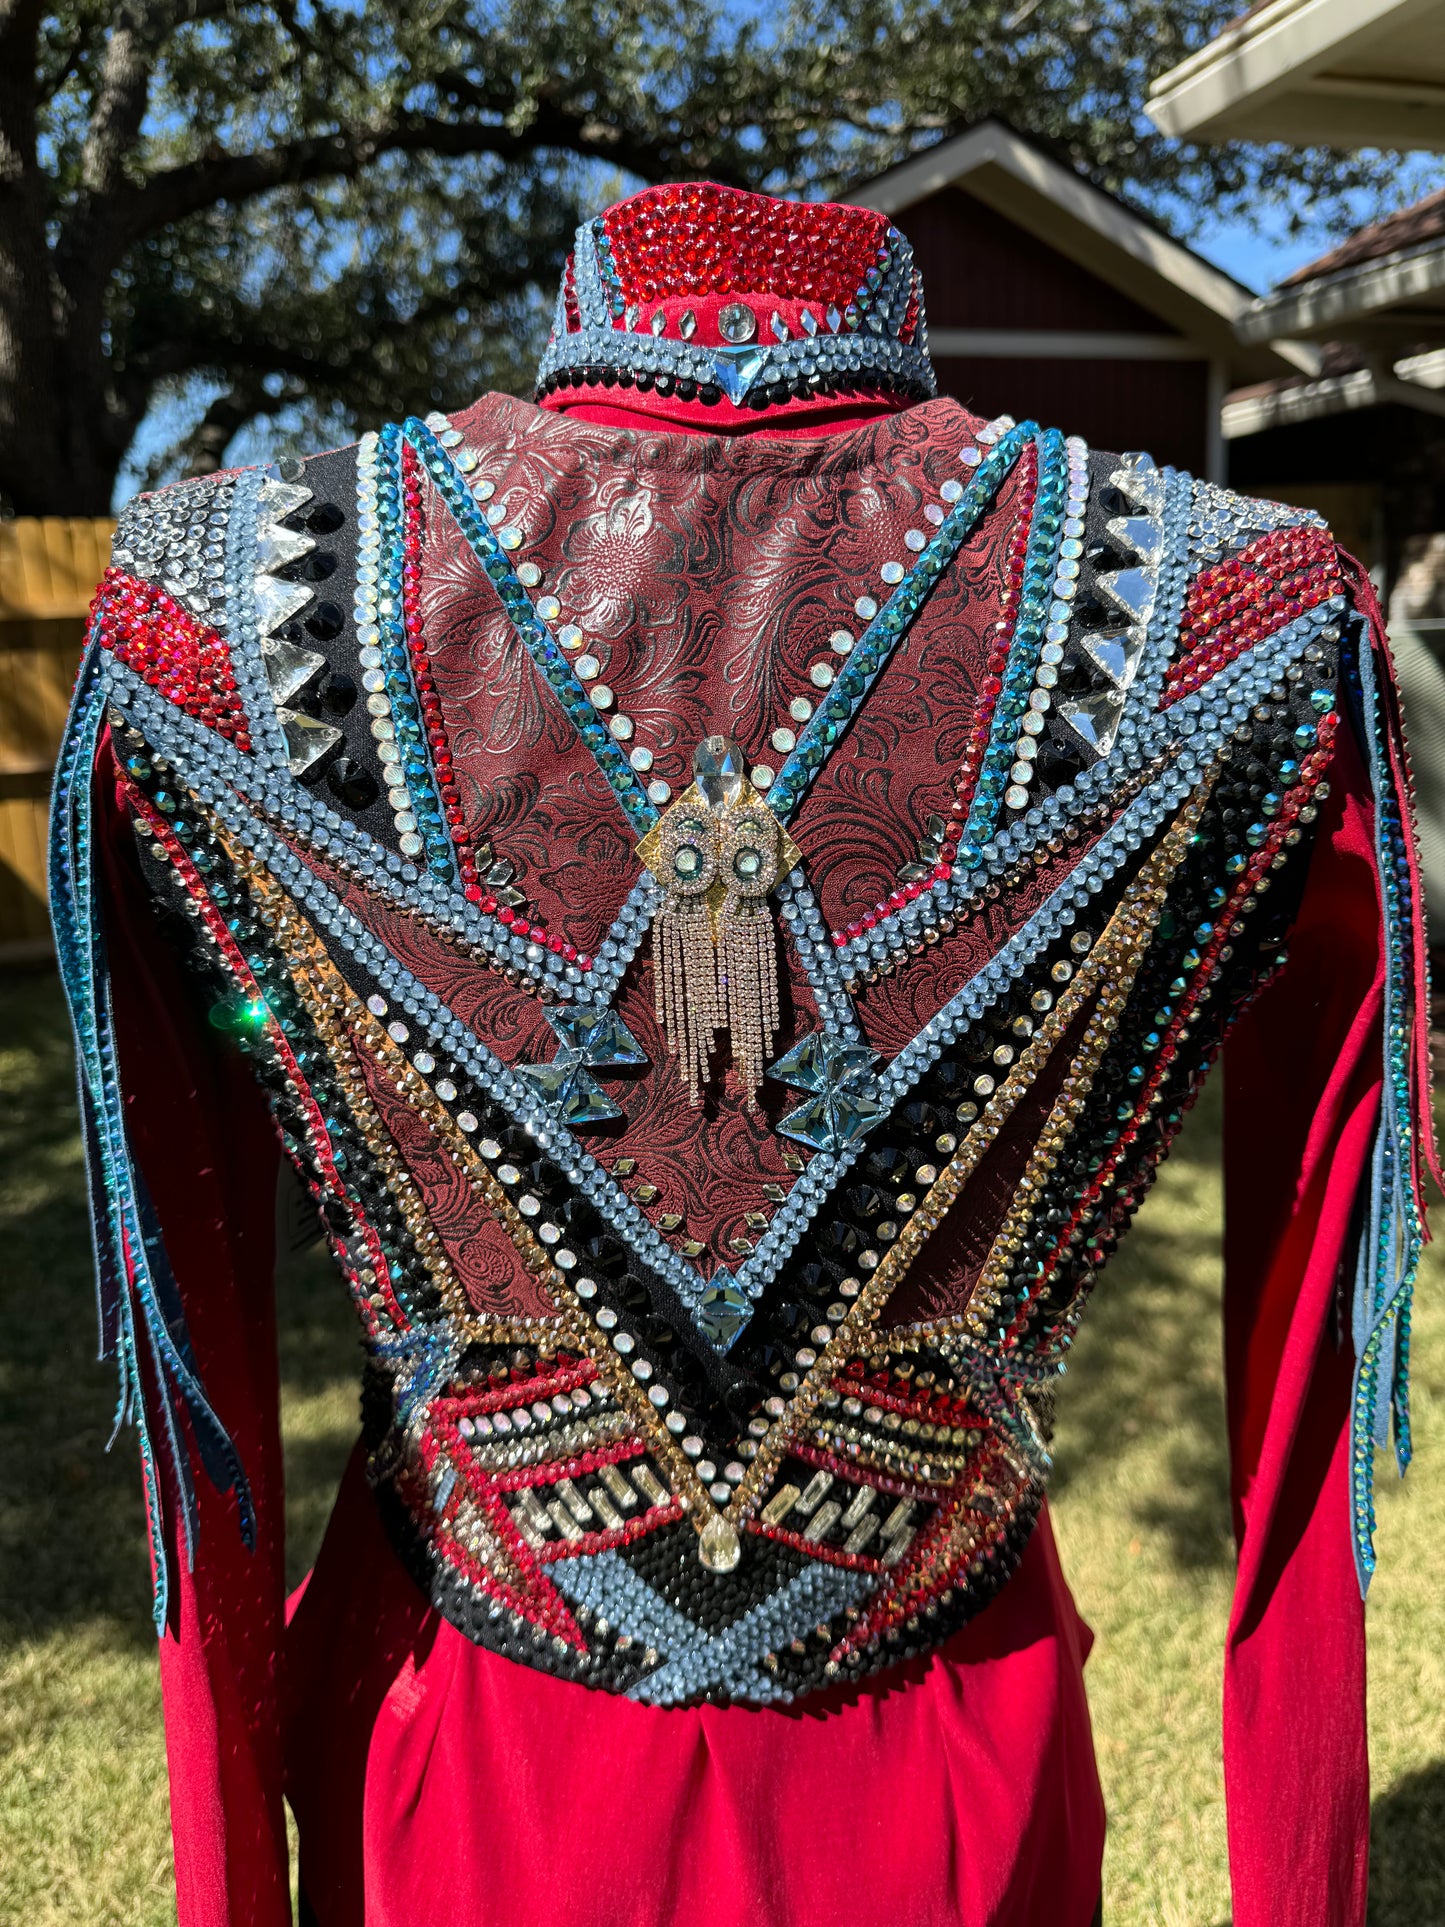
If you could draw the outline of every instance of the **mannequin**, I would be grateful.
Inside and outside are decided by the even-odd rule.
[[[542,1908],[563,1921],[1078,1923],[1096,1917],[1104,1823],[1081,1679],[1087,1647],[1047,1527],[1049,1393],[1095,1281],[1232,1021],[1228,1348],[1241,1568],[1225,1686],[1236,1922],[1362,1920],[1367,1819],[1359,1571],[1369,1571],[1368,1445],[1403,1397],[1402,1317],[1420,1233],[1423,964],[1403,753],[1373,599],[1317,521],[933,398],[920,284],[902,235],[863,209],[802,208],[704,185],[647,191],[580,230],[532,406],[494,395],[299,465],[150,497],[122,525],[78,696],[58,806],[58,923],[94,1120],[105,1305],[146,1425],[182,1925],[286,1918],[283,1786],[298,1817],[305,1903],[317,1923],[491,1921]],[[279,1457],[263,1209],[279,1138],[315,1196],[364,1332],[363,1438],[307,1585],[281,1600]],[[1354,1359],[1331,1338],[1340,1272],[1354,1271]]]

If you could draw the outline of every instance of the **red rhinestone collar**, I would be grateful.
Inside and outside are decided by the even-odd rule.
[[[843,396],[927,399],[937,390],[927,353],[921,284],[907,241],[883,214],[852,206],[787,202],[707,182],[648,188],[579,228],[536,384],[539,400],[569,388],[631,388],[707,408],[758,409]]]

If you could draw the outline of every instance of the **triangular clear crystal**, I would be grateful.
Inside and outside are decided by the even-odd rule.
[[[767,351],[756,347],[731,350],[724,348],[709,349],[708,353],[718,386],[734,406],[740,406],[767,363]]]
[[[1164,477],[1147,456],[1125,457],[1121,466],[1110,476],[1111,484],[1147,515],[1159,515],[1163,510],[1165,498],[1165,486]]]
[[[277,525],[263,530],[258,536],[256,546],[256,559],[261,569],[271,573],[310,553],[316,546],[315,539]]]
[[[262,646],[262,660],[273,700],[278,707],[286,705],[326,664],[326,658],[321,654],[281,640],[267,639]]]
[[[303,585],[284,581],[269,575],[258,575],[255,580],[253,592],[258,627],[263,635],[270,634],[293,616],[311,600],[312,591]]]
[[[776,1127],[779,1134],[805,1144],[816,1150],[835,1154],[862,1136],[875,1124],[888,1115],[888,1106],[861,1092],[839,1088],[819,1092],[782,1118]]]
[[[643,1065],[649,1061],[638,1042],[614,1011],[577,1007],[558,1007],[549,1011],[548,1020],[566,1049],[576,1052],[580,1063],[595,1067],[622,1067]]]
[[[344,738],[342,731],[299,712],[280,708],[276,713],[283,730],[289,772],[296,777],[303,777]]]
[[[1155,568],[1161,558],[1163,549],[1163,535],[1161,523],[1149,517],[1133,516],[1109,519],[1105,530],[1116,546],[1129,551],[1143,563]]]
[[[552,1063],[536,1065],[517,1065],[517,1070],[545,1100],[554,1106],[566,1123],[577,1126],[609,1120],[623,1114],[582,1064],[578,1053],[564,1050]]]
[[[1097,578],[1098,590],[1110,599],[1136,623],[1146,624],[1152,610],[1156,587],[1156,574],[1150,569],[1135,568],[1100,574]]]
[[[1127,688],[1134,676],[1143,648],[1143,638],[1136,630],[1087,632],[1078,637],[1078,646],[1094,665],[1120,690]]]
[[[1055,708],[1055,715],[1071,732],[1088,755],[1097,760],[1106,757],[1112,748],[1124,710],[1123,698],[1116,690],[1108,689],[1089,693],[1079,698],[1060,701]]]
[[[858,1087],[870,1076],[877,1054],[866,1045],[845,1043],[827,1033],[816,1031],[808,1034],[767,1069],[767,1075],[793,1087],[814,1093],[838,1087]]]
[[[268,479],[261,486],[258,505],[259,519],[263,526],[285,518],[312,499],[313,492],[305,486]]]

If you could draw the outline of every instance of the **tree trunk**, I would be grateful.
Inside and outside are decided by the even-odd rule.
[[[38,79],[35,54],[42,0],[0,0],[0,513],[99,516],[108,511],[117,470],[136,423],[135,413],[116,398],[104,349],[105,303],[110,262],[103,243],[107,195],[113,192],[144,112],[146,96],[145,45],[138,23],[124,8],[109,32],[101,67],[99,94],[82,153],[84,185],[90,199],[74,258],[53,252],[48,226],[53,212],[50,187],[37,150]]]
[[[11,513],[93,513],[66,500],[69,480],[56,404],[57,363],[49,257],[43,222],[27,182],[13,182],[0,189],[0,504]]]
[[[0,499],[14,512],[28,512],[33,502],[54,503],[63,484],[63,463],[54,408],[55,369],[51,263],[46,230],[47,184],[36,163],[36,86],[33,51],[38,19],[32,7],[0,7],[0,231]]]

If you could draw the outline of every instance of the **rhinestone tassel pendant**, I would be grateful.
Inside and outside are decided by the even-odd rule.
[[[639,846],[639,855],[663,888],[664,898],[654,920],[655,1009],[694,1103],[700,1103],[717,1032],[726,1027],[734,1066],[748,1106],[753,1107],[780,1017],[775,928],[767,897],[801,856],[757,791],[746,780],[741,752],[727,737],[705,738],[694,754],[695,781]]]
[[[708,896],[718,878],[718,843],[714,823],[705,803],[688,791],[659,826],[658,875],[667,892],[654,924],[655,1012],[677,1057],[693,1103],[700,1103],[715,1035],[724,1017]]]
[[[724,995],[733,1064],[749,1108],[753,1108],[780,1016],[775,927],[766,899],[778,879],[782,831],[764,803],[751,807],[740,805],[726,809],[719,824],[720,876],[726,891],[719,918],[718,947],[720,988]]]

